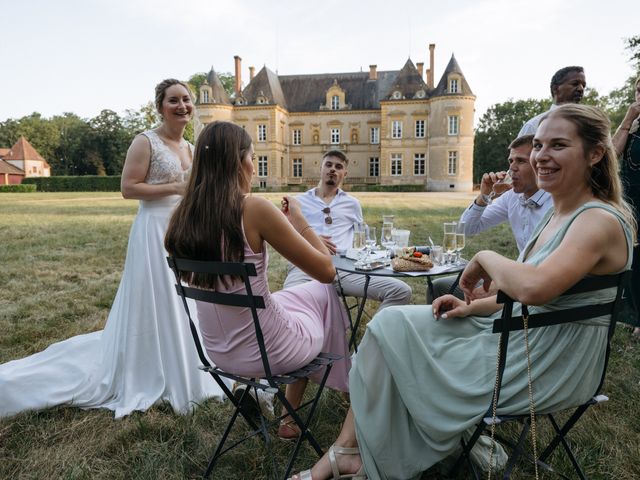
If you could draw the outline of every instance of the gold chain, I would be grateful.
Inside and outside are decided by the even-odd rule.
[[[528,338],[528,324],[529,316],[527,312],[523,317],[525,348],[527,359],[528,389],[530,412],[531,431],[534,461],[535,479],[539,480],[539,476],[537,460],[537,437],[536,426],[535,407],[533,397],[531,370],[530,352]],[[488,480],[491,480],[494,462],[493,461],[495,446],[495,428],[497,416],[497,394],[499,386],[499,368],[501,352],[501,343],[498,341],[496,372],[496,377],[493,394],[492,405],[492,421],[490,430],[491,434],[491,439],[489,459],[489,465]]]
[[[495,380],[492,403],[492,422],[490,430],[491,434],[490,450],[489,459],[489,465],[488,480],[491,480],[493,468],[493,461],[495,445],[495,429],[497,414],[497,398],[499,386],[499,370],[501,351],[501,344],[499,340],[497,351],[497,359]]]
[[[536,424],[535,407],[533,397],[532,383],[530,354],[528,336],[528,325],[529,315],[527,314],[523,315],[524,335],[526,353],[527,357],[528,390],[530,407],[530,421],[534,463],[535,476],[536,480],[539,480],[539,476],[537,460],[538,460],[537,449],[537,439]]]

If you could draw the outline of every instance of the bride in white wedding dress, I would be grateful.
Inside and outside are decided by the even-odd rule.
[[[161,401],[168,401],[176,412],[187,413],[199,402],[212,397],[223,399],[222,391],[209,375],[197,369],[199,362],[180,300],[173,287],[175,279],[165,260],[164,237],[170,215],[184,190],[192,159],[192,145],[183,139],[184,130],[193,115],[192,95],[186,84],[169,78],[156,86],[156,107],[163,120],[159,127],[137,136],[129,148],[122,175],[122,193],[125,198],[140,200],[139,210],[132,226],[122,278],[104,330],[77,336],[50,346],[42,352],[0,365],[0,418],[29,410],[38,410],[58,405],[69,405],[85,408],[107,408],[113,410],[116,419],[137,410],[144,410]]]

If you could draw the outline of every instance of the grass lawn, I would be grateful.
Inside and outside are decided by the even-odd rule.
[[[118,193],[45,193],[23,194],[1,193],[0,202],[0,363],[38,352],[54,342],[103,328],[121,273],[130,226],[137,209],[137,202],[123,200]],[[169,479],[198,478],[202,473],[230,412],[229,405],[207,401],[188,416],[175,415],[165,404],[114,422],[110,411],[60,407],[0,420],[0,479],[60,478],[69,479]],[[640,479],[640,343],[632,341],[626,328],[618,328],[604,392],[612,398],[609,402],[592,410],[572,434],[578,456],[590,479]],[[394,213],[396,225],[412,230],[412,243],[426,244],[428,236],[441,243],[443,221],[456,219],[473,197],[467,194],[400,193],[354,193],[363,203],[366,222],[380,225],[382,213]],[[270,461],[265,461],[262,442],[250,441],[223,457],[215,479],[266,479],[271,477]],[[327,448],[338,433],[346,408],[339,395],[326,390],[313,429],[323,446]],[[509,228],[504,225],[468,240],[464,256],[489,248],[514,258],[517,252]],[[281,288],[285,273],[285,261],[271,251],[270,282],[272,290]],[[306,468],[316,460],[312,450],[305,446],[295,469]],[[424,303],[425,282],[408,280],[414,289],[413,303]],[[275,442],[275,459],[284,460],[289,445]],[[573,479],[572,469],[562,455],[556,455],[562,470]],[[524,465],[514,479],[533,478],[530,468]],[[435,468],[422,479],[440,478]],[[375,312],[375,302],[368,302],[369,313]],[[280,194],[265,194],[276,203]]]

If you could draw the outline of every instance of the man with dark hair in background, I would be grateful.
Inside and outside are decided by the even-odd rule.
[[[553,76],[550,83],[550,89],[553,101],[549,111],[553,110],[562,104],[571,103],[580,103],[583,97],[586,86],[586,79],[583,67],[579,66],[567,66],[557,71]],[[518,137],[535,134],[535,132],[541,119],[547,112],[544,112],[527,121],[523,126],[518,134]]]

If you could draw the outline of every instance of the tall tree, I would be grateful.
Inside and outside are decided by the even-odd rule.
[[[93,151],[97,153],[101,159],[104,168],[104,172],[108,175],[120,175],[128,146],[133,138],[134,134],[126,129],[123,124],[122,120],[117,113],[111,110],[105,109],[98,115],[90,120],[89,123],[93,131]]]
[[[515,101],[511,100],[491,106],[480,119],[475,135],[474,148],[474,166],[473,181],[479,184],[483,173],[491,171],[499,171],[507,169],[508,146],[517,135],[524,123],[531,118],[547,110],[550,106],[550,100],[527,99]]]

